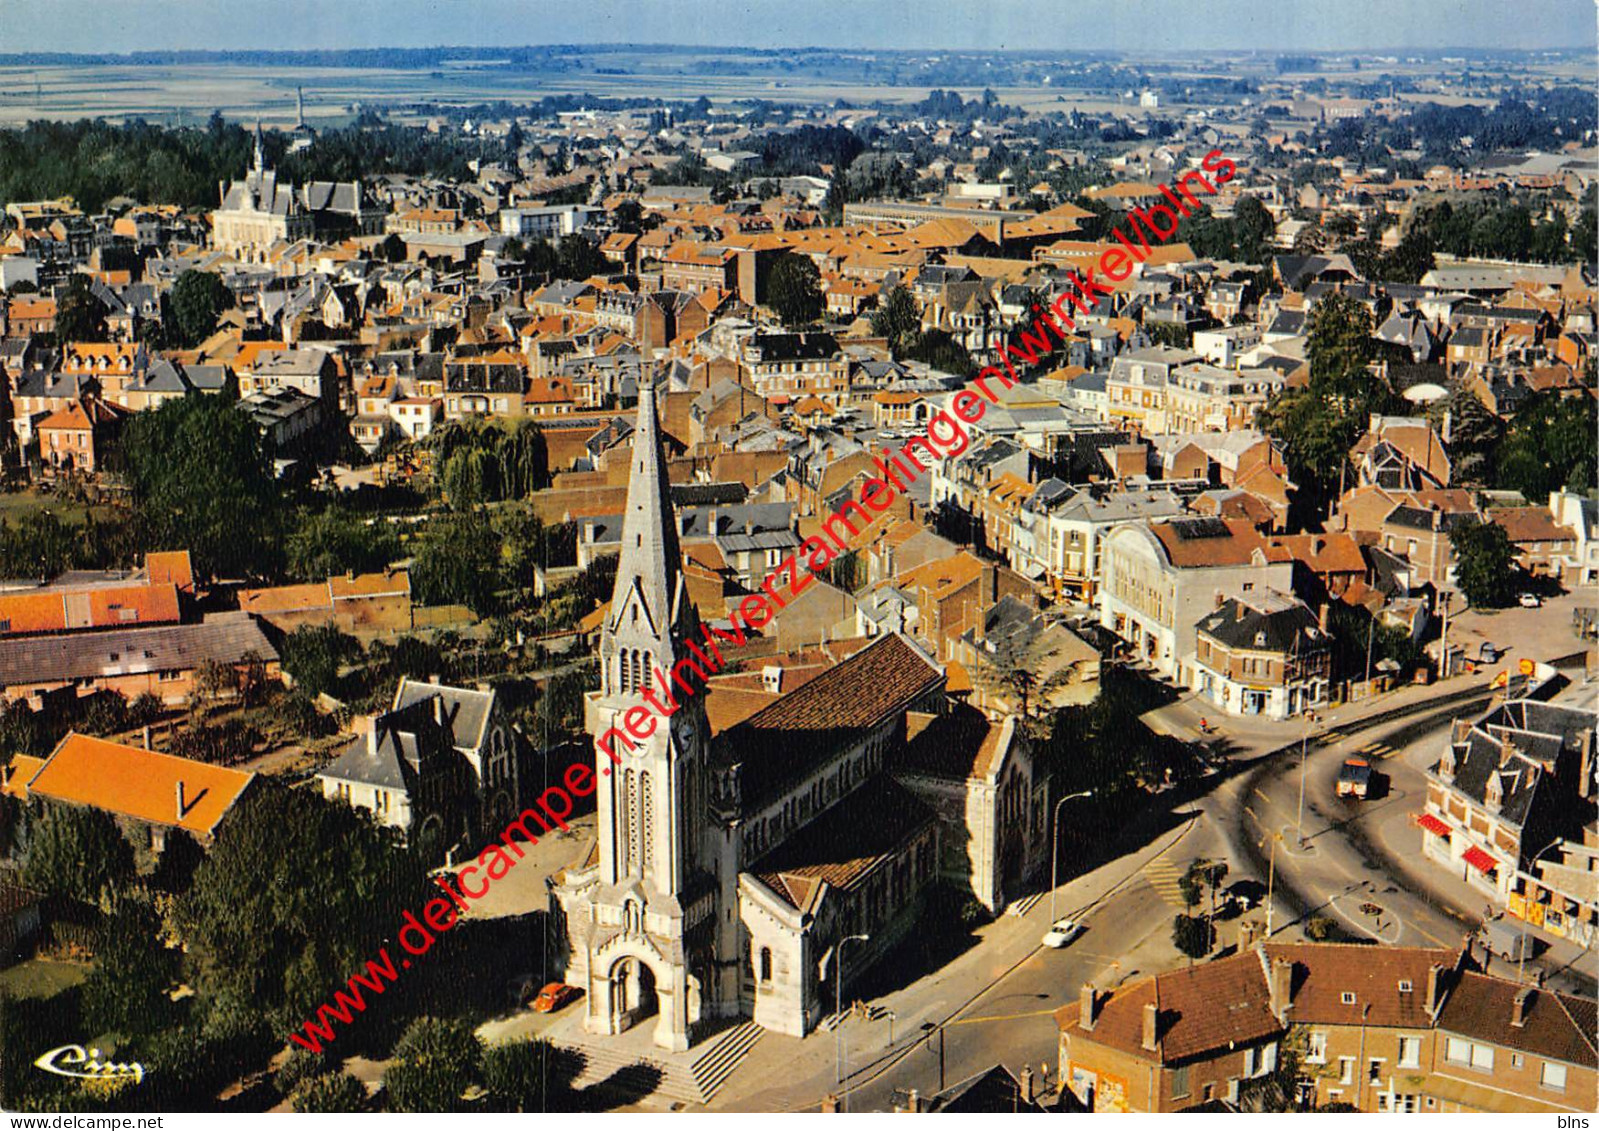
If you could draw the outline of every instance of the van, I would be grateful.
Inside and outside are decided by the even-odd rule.
[[[1492,920],[1484,923],[1477,933],[1477,940],[1491,953],[1508,961],[1517,962],[1533,955],[1533,941],[1520,929],[1502,921]]]

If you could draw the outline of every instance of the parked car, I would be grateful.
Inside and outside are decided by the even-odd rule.
[[[576,987],[557,982],[553,982],[545,985],[532,1003],[532,1008],[535,1012],[546,1013],[555,1012],[580,996],[582,991]]]
[[[1541,600],[1538,595],[1528,592],[1524,592],[1519,595],[1518,600],[1519,605],[1524,608],[1536,608],[1541,607]]]
[[[1066,947],[1080,935],[1084,928],[1081,924],[1069,918],[1063,918],[1056,921],[1042,939],[1042,944],[1053,949],[1058,949]]]
[[[1335,789],[1336,795],[1340,797],[1350,796],[1364,799],[1369,793],[1372,777],[1372,770],[1369,762],[1360,758],[1350,758],[1345,761],[1338,774]]]

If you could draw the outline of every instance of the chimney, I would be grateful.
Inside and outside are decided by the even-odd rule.
[[[176,810],[177,820],[180,822],[185,814],[185,806],[184,783],[180,778],[175,784]]]
[[[1318,626],[1321,633],[1325,635],[1330,633],[1330,602],[1324,602],[1320,607],[1318,613]]]
[[[1579,796],[1586,800],[1593,799],[1595,786],[1594,748],[1595,744],[1595,735],[1592,729],[1585,728],[1580,738],[1579,751],[1579,775],[1578,790]]]
[[[1521,1028],[1525,1026],[1528,1012],[1533,1002],[1536,991],[1533,987],[1527,986],[1520,989],[1516,994],[1513,1000],[1511,1022],[1514,1027]]]
[[[906,1106],[906,1112],[914,1114],[920,1112],[920,1098],[918,1089],[913,1088],[908,1091]]]
[[[1291,1005],[1292,989],[1293,963],[1286,959],[1278,957],[1271,960],[1269,976],[1269,1008],[1281,1023]]]
[[[1445,987],[1445,966],[1435,964],[1430,967],[1428,972],[1425,1008],[1427,1013],[1435,1019],[1442,1006]]]
[[[1019,1075],[1020,1093],[1020,1099],[1023,1104],[1031,1104],[1033,1100],[1033,1073],[1029,1065],[1024,1065]]]
[[[152,749],[152,734],[150,724],[145,724],[142,729],[142,734],[143,748],[148,751]]]
[[[1091,983],[1083,983],[1080,992],[1080,1002],[1079,1027],[1085,1031],[1092,1031],[1097,1023],[1097,1018],[1100,1002],[1096,991]]]
[[[1159,1013],[1158,1006],[1152,1002],[1144,1005],[1142,1024],[1142,1048],[1147,1051],[1156,1051],[1158,1047],[1158,1019]]]
[[[837,1114],[839,1111],[839,1097],[835,1094],[829,1094],[821,1101],[821,1113],[826,1114]]]

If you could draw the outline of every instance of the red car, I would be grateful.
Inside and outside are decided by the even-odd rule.
[[[532,1003],[532,1010],[542,1013],[553,1013],[581,995],[581,991],[576,987],[556,982],[545,985]]]

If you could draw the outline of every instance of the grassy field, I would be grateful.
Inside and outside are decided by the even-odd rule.
[[[13,523],[29,516],[47,511],[51,512],[65,524],[81,525],[89,509],[81,503],[67,501],[59,496],[42,494],[32,487],[22,491],[0,493],[0,517]]]
[[[82,982],[87,976],[89,969],[88,965],[44,959],[32,959],[0,971],[0,990],[21,998],[49,998],[64,989]]]

